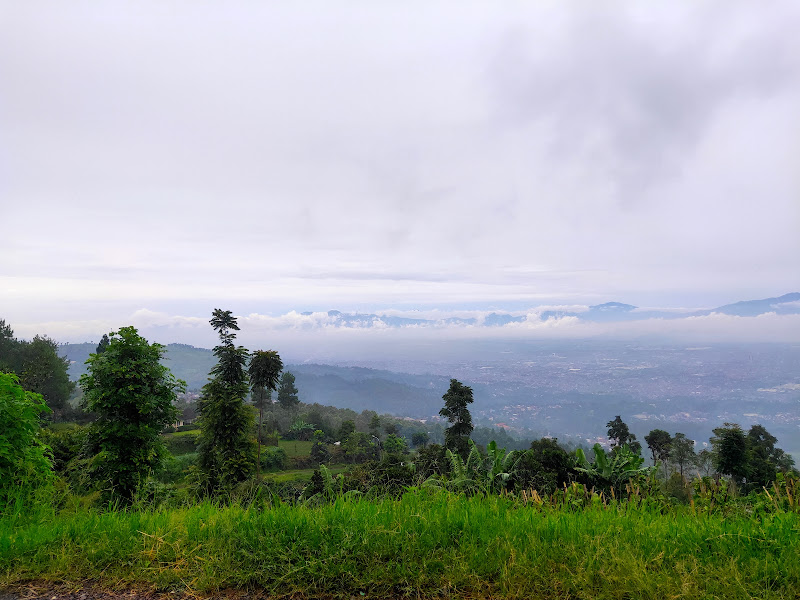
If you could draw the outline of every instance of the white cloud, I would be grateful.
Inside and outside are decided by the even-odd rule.
[[[435,309],[605,301],[708,306],[800,289],[800,185],[796,173],[800,94],[800,11],[796,2],[775,2],[769,11],[748,2],[712,2],[688,6],[667,2],[621,3],[602,10],[568,2],[508,6],[434,2],[415,8],[387,1],[345,12],[317,2],[312,10],[291,5],[163,3],[55,5],[31,0],[8,7],[0,24],[0,77],[5,83],[0,129],[0,194],[8,227],[0,239],[0,306],[10,322],[121,320],[143,305],[160,312],[196,314],[178,305],[236,305],[243,314],[343,306]]]

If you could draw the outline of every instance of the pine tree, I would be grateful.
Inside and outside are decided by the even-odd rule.
[[[473,393],[471,388],[464,385],[455,379],[451,379],[449,389],[443,396],[446,405],[439,412],[440,416],[447,418],[452,425],[445,429],[445,447],[465,459],[470,452],[469,441],[473,429],[472,418],[467,406],[473,402]]]
[[[292,373],[287,371],[281,376],[280,385],[277,398],[278,402],[282,408],[289,410],[295,410],[299,403],[298,390],[295,385],[295,377]]]

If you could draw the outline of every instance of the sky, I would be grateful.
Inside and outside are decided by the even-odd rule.
[[[52,1],[0,2],[0,315],[24,338],[42,332],[62,341],[94,340],[111,329],[134,323],[168,342],[213,343],[208,321],[212,308],[226,308],[269,331],[269,322],[291,328],[304,311],[521,311],[541,305],[589,305],[614,300],[647,307],[708,307],[800,290],[800,2],[757,3],[732,0],[688,2],[314,2]],[[789,338],[800,333],[796,319],[788,330],[779,320],[772,328]]]

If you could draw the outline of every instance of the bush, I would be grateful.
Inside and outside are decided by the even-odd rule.
[[[173,456],[166,459],[162,465],[161,469],[157,471],[155,478],[158,482],[165,483],[176,483],[186,477],[190,467],[197,464],[197,453],[189,453],[177,456]]]
[[[199,431],[197,432],[188,432],[177,434],[164,434],[163,439],[165,446],[170,453],[175,456],[192,453],[196,453],[199,439]]]
[[[12,493],[17,494],[24,490],[31,490],[52,479],[53,473],[48,447],[39,439],[39,414],[50,411],[39,394],[23,390],[16,375],[0,373],[0,452],[0,505],[4,505]]]
[[[287,459],[287,455],[285,450],[280,447],[266,446],[268,447],[262,447],[261,456],[261,465],[263,470],[270,471],[277,471],[286,469]]]

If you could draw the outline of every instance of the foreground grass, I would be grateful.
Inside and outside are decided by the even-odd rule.
[[[162,589],[208,592],[229,587],[252,589],[278,595],[365,597],[456,595],[513,598],[800,598],[800,519],[796,513],[779,513],[755,517],[694,516],[688,509],[662,514],[658,510],[639,508],[592,508],[573,512],[527,507],[501,497],[478,498],[417,492],[407,494],[400,500],[340,500],[314,509],[282,504],[269,508],[218,507],[209,502],[188,508],[146,512],[46,514],[0,521],[0,587],[32,579],[59,581],[95,580],[107,585],[147,584]]]

